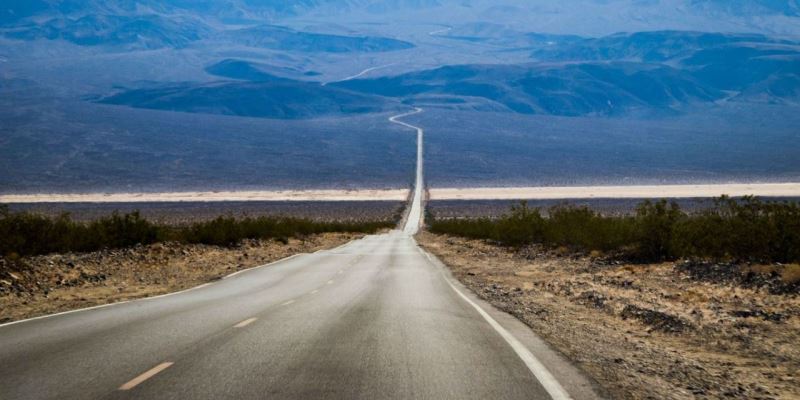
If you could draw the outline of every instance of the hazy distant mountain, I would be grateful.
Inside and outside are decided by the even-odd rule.
[[[358,113],[383,107],[363,107],[372,100],[352,95],[356,91],[386,103],[399,102],[444,108],[464,108],[471,103],[473,109],[567,116],[624,116],[632,113],[654,115],[686,112],[693,105],[730,101],[800,104],[800,43],[750,34],[726,34],[666,31],[615,35],[599,38],[526,34],[536,62],[513,65],[457,65],[370,79],[359,79],[336,83],[323,87],[315,83],[296,81],[309,78],[300,71],[241,60],[229,59],[207,66],[206,71],[219,77],[256,82],[262,85],[269,83],[276,86],[244,85],[240,83],[208,87],[187,87],[141,91],[134,90],[111,97],[105,101],[137,107],[243,115],[297,118],[326,114],[331,112]],[[253,110],[243,104],[255,100],[264,107]],[[308,96],[309,105],[304,105],[299,96]],[[329,100],[341,103],[341,107],[330,106]],[[264,92],[249,100],[260,87]],[[273,106],[285,102],[283,109]]]
[[[45,12],[51,7],[45,0],[5,0],[3,4],[0,7],[0,24],[5,24],[10,23]]]
[[[516,27],[551,33],[598,36],[624,31],[663,30],[694,30],[732,32],[749,32],[800,35],[800,25],[796,19],[800,14],[799,0],[575,0],[556,2],[549,0],[521,0],[485,1],[475,0],[470,2],[471,8],[482,11],[476,13],[479,20],[500,22]]]
[[[699,81],[690,75],[670,67],[618,62],[614,63],[591,63],[560,65],[536,65],[503,66],[499,65],[451,66],[428,71],[407,74],[396,77],[344,82],[335,85],[353,90],[401,98],[411,102],[422,94],[427,100],[431,95],[479,98],[502,105],[506,110],[526,114],[544,114],[569,116],[592,115],[622,115],[634,111],[661,112],[689,104],[713,101],[725,97],[722,92]]]
[[[630,112],[659,112],[685,110],[689,104],[716,102],[722,99],[793,104],[800,104],[800,44],[758,35],[732,35],[666,31],[616,35],[595,39],[551,38],[562,43],[556,46],[542,45],[534,54],[539,63],[524,65],[479,65],[451,66],[392,77],[344,82],[336,85],[354,90],[404,99],[413,103],[421,98],[428,102],[434,96],[480,98],[519,113],[565,115],[623,115]]]
[[[619,34],[597,39],[587,39],[562,46],[541,48],[534,52],[534,58],[544,61],[631,61],[649,63],[667,63],[711,87],[721,90],[740,92],[739,98],[746,97],[772,102],[796,102],[800,100],[797,94],[800,90],[800,42],[754,35],[664,31],[660,32],[645,32],[630,34]]]
[[[262,21],[309,14],[334,16],[352,13],[392,18],[398,11],[410,12],[421,21],[437,21],[452,25],[480,21],[493,21],[511,25],[547,27],[546,31],[572,32],[641,30],[648,25],[652,29],[701,29],[800,33],[794,22],[776,17],[800,17],[799,0],[572,0],[565,2],[554,2],[550,0],[6,0],[0,8],[0,23],[11,23],[33,16],[68,17],[77,18],[88,15],[135,15],[147,14],[198,15],[219,20]]]
[[[800,3],[796,0],[691,0],[689,4],[696,9],[714,12],[722,12],[728,14],[741,16],[779,14],[790,16],[800,16]]]
[[[294,51],[343,53],[348,52],[376,52],[402,50],[415,47],[412,43],[395,39],[364,35],[350,36],[298,31],[287,27],[272,25],[260,25],[236,29],[214,30],[200,18],[134,13],[130,15],[113,15],[93,14],[77,17],[56,17],[42,21],[20,23],[3,31],[5,37],[20,40],[63,40],[83,46],[125,46],[129,48],[182,48],[198,40],[209,39],[225,41],[234,44],[268,49]]]
[[[438,5],[442,2],[435,0],[391,0],[387,1],[369,0],[5,0],[0,9],[0,23],[10,23],[34,16],[82,16],[103,14],[107,15],[158,14],[185,14],[189,12],[212,18],[229,19],[233,18],[248,19],[269,17],[274,18],[303,14],[321,8],[341,11],[357,9],[378,13],[391,11],[400,8],[415,8]]]
[[[713,49],[741,47],[758,48],[774,48],[779,45],[791,46],[788,50],[800,48],[800,42],[769,37],[757,34],[733,34],[679,31],[647,31],[632,33],[621,33],[598,38],[581,38],[568,41],[561,41],[556,45],[539,47],[533,51],[533,58],[545,61],[623,60],[649,62],[664,62],[689,57],[698,52]]]
[[[402,50],[415,47],[412,43],[388,38],[365,36],[349,36],[302,32],[285,27],[270,25],[262,25],[254,27],[234,30],[224,32],[223,36],[232,42],[248,46],[278,50],[287,50],[309,52],[328,52],[335,53],[358,52],[376,52]]]
[[[66,18],[54,18],[38,24],[31,23],[7,31],[5,36],[12,39],[27,40],[45,39],[52,40],[65,40],[79,45],[88,46],[106,45],[111,46],[129,46],[149,49],[166,47],[181,48],[208,35],[211,31],[209,27],[197,21],[185,18],[166,18],[156,15],[130,16],[118,16],[88,15],[76,19]]]

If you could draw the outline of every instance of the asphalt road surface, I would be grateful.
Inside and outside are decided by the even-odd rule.
[[[419,248],[413,238],[421,220],[421,200],[415,198],[420,218],[409,217],[406,229],[367,237],[333,250],[298,256],[269,265],[244,271],[217,282],[180,293],[18,322],[0,326],[0,399],[510,399],[580,399],[597,398],[591,382],[512,317],[480,301],[450,277],[443,265]]]

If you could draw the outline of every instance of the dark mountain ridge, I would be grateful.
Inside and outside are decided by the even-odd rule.
[[[132,106],[138,108],[198,113],[284,119],[299,119],[330,115],[374,113],[397,108],[394,102],[380,97],[352,92],[311,82],[298,81],[284,78],[277,78],[270,81],[248,82],[218,82],[203,84],[190,83],[170,84],[155,88],[129,90],[100,99],[99,103]]]

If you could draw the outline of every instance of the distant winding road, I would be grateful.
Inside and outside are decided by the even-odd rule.
[[[22,399],[510,399],[595,399],[590,383],[577,370],[552,351],[516,319],[480,301],[456,281],[438,261],[418,247],[412,235],[418,231],[423,218],[423,130],[398,119],[423,111],[418,110],[390,118],[393,122],[418,131],[417,178],[409,215],[404,230],[366,237],[336,249],[296,256],[273,264],[244,271],[217,282],[180,293],[0,325],[0,399]]]
[[[428,35],[433,36],[435,36],[450,32],[454,28],[450,27],[447,27],[445,28],[429,32]]]
[[[344,82],[356,79],[366,75],[374,71],[390,67],[396,65],[396,63],[390,63],[392,64],[387,64],[379,66],[369,68],[365,69],[358,73],[354,75],[341,79],[333,81],[325,82],[322,83],[321,86],[327,86],[328,84]]]

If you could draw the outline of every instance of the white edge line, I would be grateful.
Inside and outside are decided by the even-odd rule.
[[[308,253],[298,253],[276,261],[266,264],[246,269],[241,270],[230,274],[223,277],[221,280],[225,280],[247,272],[259,269],[265,267],[291,260],[298,257],[310,254]]]
[[[0,324],[0,328],[12,325],[58,316],[97,309],[141,301],[152,300],[169,296],[176,295],[200,289],[212,285],[214,282],[208,282],[198,286],[182,290],[177,292],[167,293],[161,295],[134,299],[110,303],[72,310],[65,311],[57,313],[44,315],[26,319]]]
[[[125,304],[134,302],[151,300],[180,294],[203,288],[211,285],[217,282],[208,282],[201,285],[176,292],[168,293],[156,296],[135,299],[105,304],[78,309],[65,311],[53,314],[49,314],[21,320],[0,324],[0,328],[13,325],[42,319],[97,309]],[[224,277],[220,280],[224,280],[243,273],[285,262],[300,256],[309,255],[309,253],[299,253],[270,263],[235,272]],[[363,237],[343,244],[334,248],[319,250],[311,254],[329,251],[334,251],[347,246],[364,239],[368,235]]]
[[[44,315],[26,319],[0,324],[0,328],[13,325],[42,319],[97,309],[125,304],[140,301],[144,301],[157,299],[169,296],[177,295],[206,287],[223,280],[228,279],[240,274],[265,267],[285,262],[300,256],[309,255],[309,253],[299,253],[273,262],[235,272],[224,277],[220,280],[213,282],[208,282],[201,285],[176,292],[168,293],[156,296],[135,299],[105,304],[78,309],[65,311],[57,313]],[[364,238],[362,238],[349,242],[335,248],[326,250],[321,250],[313,254],[323,251],[331,251],[348,245]]]
[[[445,280],[448,284],[461,298],[475,309],[500,335],[507,342],[529,369],[548,393],[555,400],[571,400],[572,398],[545,366],[517,339],[477,304],[470,299],[455,286],[447,276],[440,270]],[[417,249],[434,265],[438,265],[430,254],[417,245]]]

